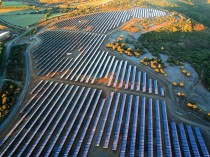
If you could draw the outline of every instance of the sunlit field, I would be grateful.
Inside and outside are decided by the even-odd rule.
[[[8,2],[4,2],[3,1],[2,6],[8,6],[6,7],[10,6],[21,7],[28,6],[24,4],[16,1],[8,1],[10,2],[6,1]]]
[[[96,0],[98,1],[89,2],[81,3],[74,6],[81,7],[94,6],[95,6],[109,2],[111,0]]]
[[[0,16],[1,19],[5,20],[5,21],[14,25],[21,26],[21,27],[25,27],[29,25],[33,24],[39,21],[43,18],[45,14],[28,14],[26,15],[4,15]]]

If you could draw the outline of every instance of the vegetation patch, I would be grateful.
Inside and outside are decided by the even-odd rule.
[[[7,117],[10,111],[11,107],[13,107],[16,101],[18,96],[21,91],[21,88],[16,85],[15,83],[9,81],[5,81],[7,82],[4,82],[0,92],[0,121],[1,122]]]
[[[127,31],[133,33],[142,32],[142,33],[154,30],[156,30],[170,24],[175,21],[176,16],[175,18],[174,14],[170,14],[170,15],[158,17],[156,17],[145,19],[147,18],[139,19],[133,19],[131,20],[126,24],[122,27],[122,30]]]
[[[0,70],[2,66],[3,57],[5,52],[5,48],[3,42],[0,42]]]
[[[23,7],[28,5],[15,1],[3,1],[2,5],[3,7],[7,6],[11,6],[10,7],[12,6],[17,7]]]
[[[157,58],[149,58],[145,57],[140,61],[143,65],[147,66],[151,66],[150,67],[155,70],[155,72],[162,74],[165,76],[167,76],[167,75],[164,70],[164,68],[166,68],[165,64],[164,63],[162,60],[163,59]]]
[[[112,48],[111,49],[115,50],[121,54],[123,54],[123,53],[129,56],[133,56],[133,55],[138,58],[139,56],[140,58],[140,54],[144,54],[145,52],[143,50],[141,46],[136,43],[131,43],[134,45],[134,49],[126,45],[130,44],[127,42],[129,42],[128,39],[124,40],[122,35],[119,37],[118,38],[116,42],[109,43],[105,46],[108,48]]]
[[[0,18],[7,22],[12,24],[15,25],[19,26],[24,27],[31,25],[40,21],[41,21],[41,19],[46,15],[44,14],[28,14],[24,15],[1,15]]]
[[[25,78],[25,66],[24,53],[26,49],[27,44],[25,44],[21,45],[15,46],[11,48],[11,51],[7,67],[7,79],[16,80],[14,81],[19,81],[23,82]]]
[[[186,108],[192,109],[190,110],[196,111],[200,113],[203,111],[195,104],[197,103],[189,102],[188,102],[186,106],[188,107]]]
[[[208,89],[210,89],[210,72],[209,74],[210,68],[210,31],[203,25],[195,22],[190,19],[187,19],[183,17],[178,18],[180,19],[175,19],[176,21],[170,24],[163,28],[158,29],[158,30],[146,33],[140,36],[139,40],[145,48],[147,48],[152,53],[161,53],[169,55],[167,62],[175,64],[180,65],[179,63],[187,62],[191,64],[200,75],[201,79]]]
[[[10,13],[8,14],[13,13],[18,13],[20,11],[26,10],[23,8],[0,8],[0,15],[5,14],[6,14]]]
[[[0,30],[6,29],[8,27],[1,25],[0,26]]]
[[[68,14],[66,13],[53,13],[51,14],[46,18],[49,19],[61,16]]]
[[[34,28],[32,29],[23,35],[22,37],[25,37],[36,33],[37,32],[37,28]]]

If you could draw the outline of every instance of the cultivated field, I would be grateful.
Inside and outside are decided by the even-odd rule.
[[[13,9],[7,8],[1,8],[0,11],[0,15],[5,14],[9,14],[7,13],[12,14],[18,13],[18,11],[21,11],[26,9],[20,8],[15,8],[17,9],[11,8]]]
[[[2,6],[4,6],[5,8],[5,6],[9,7],[13,6],[17,7],[21,7],[28,6],[24,4],[16,1],[3,1]]]
[[[19,2],[13,1],[5,1],[7,2],[3,1],[2,6],[1,4],[0,15],[2,14],[9,13],[17,13],[17,12],[22,10],[26,10],[26,9],[22,7],[26,6],[28,6],[24,4]]]
[[[25,27],[35,23],[41,20],[45,15],[46,14],[28,14],[24,15],[0,15],[0,18],[5,21],[14,25],[21,26],[21,27]]]
[[[66,13],[53,13],[51,14],[50,15],[47,19],[48,19],[60,16],[68,14]]]
[[[94,6],[98,6],[102,4],[108,3],[108,2],[112,0],[96,0],[92,2],[91,1],[87,2],[74,5],[75,6],[80,7],[78,8],[82,7],[83,9],[83,7]]]

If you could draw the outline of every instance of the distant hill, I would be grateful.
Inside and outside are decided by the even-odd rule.
[[[45,3],[49,4],[56,3],[62,3],[69,4],[77,2],[77,3],[82,2],[86,2],[91,0],[13,0],[19,2],[23,2],[31,4],[37,3],[35,4],[41,3]],[[0,0],[0,5],[1,3],[1,1],[10,1],[8,0]]]

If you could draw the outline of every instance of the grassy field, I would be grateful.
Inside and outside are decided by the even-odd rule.
[[[54,17],[63,16],[61,15],[66,15],[68,13],[54,13],[50,14],[50,16],[46,19],[49,19]]]
[[[14,14],[25,11],[25,8],[1,8],[0,11],[0,15],[5,14]]]
[[[46,14],[27,14],[25,15],[0,15],[0,18],[11,24],[23,27],[25,27],[29,25],[33,24],[41,20],[45,15]]]
[[[33,9],[28,9],[22,8],[16,9],[2,8],[0,10],[0,15],[8,15],[23,14],[27,14],[31,12],[35,12],[34,11]]]
[[[10,1],[4,2],[3,0],[2,6],[8,6],[6,7],[10,6],[21,7],[27,6],[28,5],[15,1]]]
[[[101,4],[107,3],[108,2],[112,0],[98,0],[96,1],[90,2],[86,2],[74,5],[74,6],[81,7],[95,6],[97,6]]]

